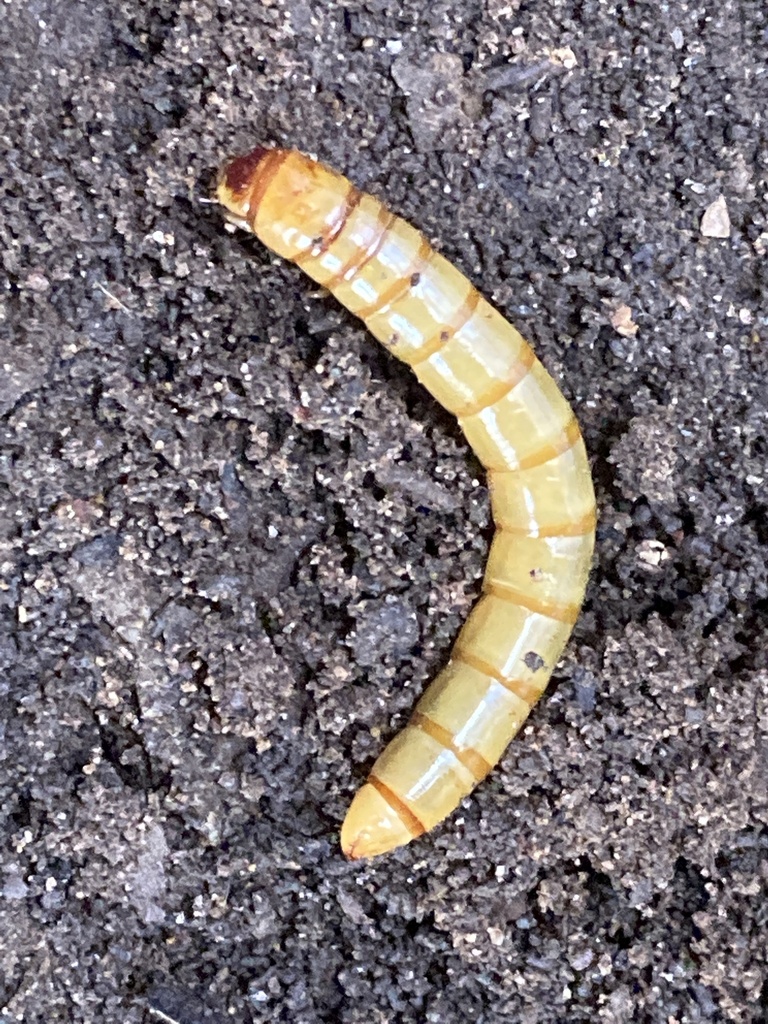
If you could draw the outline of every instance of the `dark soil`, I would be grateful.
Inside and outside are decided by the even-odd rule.
[[[413,1024],[679,1024],[768,1021],[768,179],[768,18],[763,0],[657,4],[582,0],[351,0],[344,7],[312,0],[7,1],[0,9],[0,228],[2,232],[0,588],[0,1021],[130,1024],[140,1021]],[[484,481],[455,424],[349,315],[291,266],[224,228],[219,208],[204,202],[221,160],[260,141],[313,151],[417,224],[529,337],[576,407],[593,460],[601,513],[596,564],[584,612],[547,696],[498,769],[442,828],[385,859],[350,865],[339,853],[338,830],[352,793],[440,665],[477,592],[491,529]],[[703,237],[703,212],[722,194],[731,220],[729,238]]]

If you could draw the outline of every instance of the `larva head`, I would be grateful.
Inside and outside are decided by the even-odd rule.
[[[345,178],[302,153],[292,150],[257,148],[250,153],[237,158],[222,169],[217,190],[217,198],[226,209],[230,220],[253,231],[267,246],[286,258],[294,259],[311,248],[324,237],[343,211],[352,186]]]
[[[259,197],[256,190],[264,176],[271,151],[261,147],[257,147],[249,153],[236,158],[220,169],[215,198],[226,208],[230,221],[241,226],[250,227],[252,219],[251,211],[256,209]]]
[[[367,782],[357,793],[353,799],[342,826],[340,839],[343,853],[350,859],[371,858],[390,851],[411,841],[414,835],[395,811],[374,786]]]

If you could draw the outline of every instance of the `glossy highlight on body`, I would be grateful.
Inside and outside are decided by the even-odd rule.
[[[462,629],[446,666],[421,697],[408,724],[385,748],[352,803],[341,830],[341,846],[349,858],[373,857],[409,842],[441,822],[493,768],[543,692],[565,646],[583,600],[594,542],[595,500],[585,448],[573,413],[557,386],[518,331],[486,301],[462,273],[433,250],[422,234],[338,173],[296,151],[259,148],[225,167],[216,194],[234,222],[249,228],[272,250],[295,263],[363,321],[378,340],[409,366],[434,397],[458,419],[471,446],[487,472],[496,530],[480,597]]]

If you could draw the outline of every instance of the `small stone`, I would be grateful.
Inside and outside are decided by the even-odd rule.
[[[724,196],[720,196],[707,207],[702,218],[700,230],[704,237],[725,238],[730,237],[730,220]]]
[[[586,971],[590,966],[594,959],[594,953],[589,948],[574,954],[569,957],[569,963],[574,970],[580,972]]]
[[[29,891],[28,887],[21,877],[17,875],[9,875],[7,878],[0,894],[7,900],[20,900],[26,897]]]
[[[28,290],[39,293],[45,293],[50,287],[50,283],[47,277],[41,271],[33,270],[27,276],[24,280],[23,285]]]
[[[566,70],[571,70],[577,66],[577,59],[573,51],[568,45],[564,47],[553,49],[550,54],[550,58],[554,63],[562,65]]]
[[[624,304],[620,304],[611,314],[610,319],[611,324],[617,333],[625,337],[634,337],[638,331],[638,326],[632,319],[632,311],[630,307]]]

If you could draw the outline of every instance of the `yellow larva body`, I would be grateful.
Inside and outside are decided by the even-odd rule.
[[[493,767],[542,694],[567,641],[583,600],[594,542],[595,498],[584,445],[572,410],[527,343],[454,266],[434,252],[422,234],[337,173],[295,151],[259,149],[232,162],[222,173],[217,195],[233,220],[251,229],[267,247],[293,262],[337,297],[396,356],[406,362],[436,399],[456,416],[487,473],[496,530],[479,599],[457,639],[448,665],[422,695],[408,724],[383,751],[348,811],[341,833],[342,848],[349,857],[372,857],[404,844],[442,821]]]

